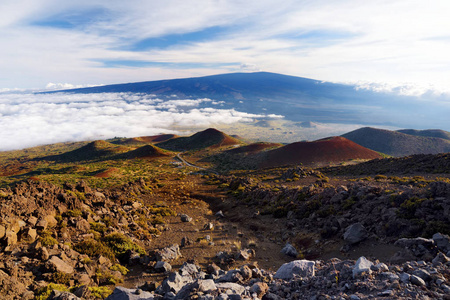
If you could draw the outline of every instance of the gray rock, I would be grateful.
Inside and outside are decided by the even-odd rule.
[[[405,283],[409,283],[410,282],[410,278],[411,276],[407,273],[401,273],[399,276],[401,282]]]
[[[287,243],[281,251],[282,254],[296,258],[298,255],[298,253],[294,246],[289,243]]]
[[[397,280],[399,280],[399,276],[391,272],[385,272],[381,273],[382,276],[386,278],[390,281],[393,282]]]
[[[292,279],[295,275],[303,277],[311,277],[315,276],[315,262],[306,260],[296,260],[291,262],[283,264],[277,271],[273,278],[288,280]]]
[[[129,289],[122,287],[116,287],[111,295],[110,295],[104,300],[152,300],[157,299],[154,294],[149,292],[143,291],[139,289]]]
[[[224,214],[223,214],[222,210],[220,210],[214,215],[219,218],[224,218]]]
[[[368,260],[364,257],[360,257],[356,262],[354,267],[353,268],[352,273],[354,278],[361,275],[365,273],[370,274],[371,274],[371,266],[374,264]]]
[[[418,269],[413,272],[413,275],[415,275],[419,277],[425,281],[430,281],[432,278],[429,272],[423,269]]]
[[[158,261],[155,266],[154,268],[156,272],[161,272],[159,273],[168,272],[172,270],[172,266],[168,263],[163,261]]]
[[[440,263],[444,264],[450,261],[450,258],[448,257],[444,254],[442,253],[440,251],[432,261],[433,264],[436,265]]]
[[[194,277],[199,271],[199,267],[194,264],[188,263],[186,262],[180,267],[179,272],[182,276],[184,276],[188,275]]]
[[[445,253],[447,253],[449,250],[450,252],[450,236],[443,234],[439,233],[435,233],[432,238],[438,249]]]
[[[411,275],[410,278],[410,282],[415,285],[420,286],[426,286],[426,285],[425,281],[421,278],[415,275]]]
[[[191,276],[181,276],[179,273],[173,272],[169,274],[169,276],[162,283],[157,289],[157,293],[158,292],[162,294],[166,294],[170,292],[177,293],[182,289],[185,285],[193,282],[193,280]]]
[[[351,225],[346,229],[346,230],[343,237],[346,242],[351,244],[355,244],[360,242],[366,239],[368,235],[367,231],[364,226],[360,223],[356,223]]]
[[[240,285],[236,283],[226,282],[222,282],[224,283],[216,283],[216,285],[217,289],[221,290],[225,290],[230,292],[229,296],[232,293],[241,295],[242,294],[245,292],[245,287]]]
[[[55,290],[53,290],[50,295],[47,299],[50,300],[83,300],[70,292],[63,292]]]
[[[156,251],[155,256],[157,261],[169,261],[174,260],[182,256],[181,255],[181,254],[179,246],[176,244],[173,245],[169,247],[166,247],[160,250]]]
[[[192,217],[191,217],[186,214],[181,214],[180,217],[182,222],[190,222],[192,221]]]

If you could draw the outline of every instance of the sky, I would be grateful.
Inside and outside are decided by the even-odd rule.
[[[372,1],[350,0],[287,0],[283,1],[263,0],[168,0],[164,1],[148,0],[76,0],[1,0],[0,5],[0,91],[15,89],[37,89],[107,84],[188,77],[243,71],[266,71],[335,82],[361,83],[367,86],[394,86],[403,85],[420,89],[449,90],[450,68],[450,0],[376,0]]]
[[[221,108],[217,99],[180,99],[175,102],[167,102],[148,95],[112,93],[86,96],[66,94],[34,94],[33,92],[120,83],[203,76],[224,73],[266,71],[332,82],[354,84],[360,89],[417,96],[430,95],[449,104],[450,98],[450,0],[376,0],[372,1],[350,0],[245,0],[128,0],[1,0],[0,5],[0,151],[58,142],[89,140],[119,136],[127,137],[165,133],[180,133],[175,129],[181,126],[205,127],[242,122],[253,122],[259,119],[278,119],[282,116],[257,115]],[[201,103],[208,103],[209,108],[204,108]]]

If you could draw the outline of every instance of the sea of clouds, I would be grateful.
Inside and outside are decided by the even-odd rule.
[[[180,133],[174,128],[205,127],[242,122],[252,122],[256,119],[265,118],[279,118],[283,116],[259,114],[251,114],[221,107],[223,102],[206,99],[192,99],[164,100],[148,94],[118,93],[83,94],[60,93],[38,94],[40,93],[9,92],[0,94],[0,151],[18,149],[39,145],[70,141],[78,141],[124,137],[148,136],[164,133]]]

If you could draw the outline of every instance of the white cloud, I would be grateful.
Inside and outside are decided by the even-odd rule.
[[[8,150],[58,142],[112,138],[116,136],[124,136],[128,137],[159,134],[164,133],[177,133],[172,128],[199,126],[206,127],[223,124],[230,124],[238,122],[251,122],[255,119],[269,117],[261,114],[250,114],[230,109],[221,109],[213,107],[201,108],[200,104],[213,102],[209,99],[185,99],[165,101],[143,94],[114,93],[92,94],[73,94],[58,93],[54,94],[0,94],[0,150]]]
[[[75,86],[197,76],[244,70],[263,70],[330,81],[358,82],[362,80],[370,82],[410,82],[414,84],[431,84],[438,90],[445,88],[450,77],[450,20],[446,14],[450,9],[450,2],[446,0],[421,1],[417,0],[366,1],[352,0],[320,0],[316,1],[292,0],[277,2],[266,0],[237,1],[233,0],[142,1],[94,0],[67,1],[47,0],[5,0],[0,3],[0,36],[2,43],[0,50],[0,88],[42,88],[49,82],[71,82]],[[131,44],[147,38],[163,38],[167,35],[201,31],[211,27],[227,28],[223,32],[203,39],[194,40],[164,48],[138,52],[125,50]],[[33,24],[53,16],[83,15],[92,10],[101,12],[75,28],[38,27]],[[98,59],[180,63],[207,63],[213,67],[183,67],[165,66],[104,68]]]

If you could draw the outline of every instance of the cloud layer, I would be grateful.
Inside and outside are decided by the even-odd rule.
[[[173,128],[205,127],[242,122],[250,122],[256,119],[269,117],[264,115],[249,114],[231,109],[220,109],[221,103],[208,99],[186,100],[182,99],[165,101],[148,95],[138,94],[113,93],[95,94],[43,94],[5,93],[0,95],[0,150],[7,150],[18,149],[37,145],[68,141],[78,141],[119,137],[130,137],[168,133],[179,133]],[[209,107],[202,107],[206,102]],[[270,116],[275,119],[281,116]]]

